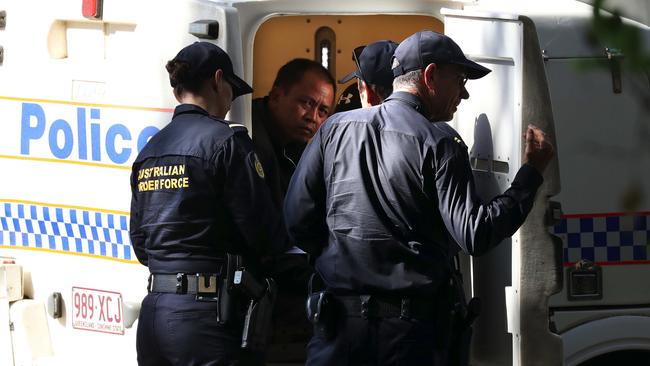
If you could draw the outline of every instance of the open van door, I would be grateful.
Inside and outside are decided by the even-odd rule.
[[[522,14],[504,12],[502,8],[499,12],[445,10],[445,33],[454,39],[470,58],[493,70],[485,78],[468,82],[466,87],[471,97],[462,103],[452,124],[462,136],[469,148],[469,154],[479,195],[486,201],[506,190],[522,164],[524,146],[522,136],[528,123],[534,123],[548,133],[555,146],[554,124],[543,61],[534,23]],[[465,277],[470,283],[471,295],[481,299],[482,309],[475,325],[471,359],[477,364],[492,365],[562,365],[562,341],[549,328],[548,298],[561,287],[560,243],[551,236],[545,217],[549,206],[548,197],[556,194],[559,189],[557,165],[551,162],[545,173],[545,182],[539,191],[535,204],[524,225],[513,236],[484,256],[465,260],[469,268]]]
[[[462,103],[452,123],[467,142],[477,185],[486,200],[503,191],[512,180],[521,163],[524,148],[522,134],[527,124],[534,123],[546,132],[556,148],[556,158],[548,167],[534,206],[524,225],[511,239],[483,257],[467,260],[472,295],[481,298],[484,305],[476,324],[472,360],[480,365],[577,365],[596,358],[603,364],[633,364],[646,362],[650,353],[650,293],[647,281],[638,281],[650,275],[650,224],[650,200],[647,195],[650,184],[650,154],[647,148],[648,99],[650,86],[647,72],[631,73],[619,67],[623,55],[615,50],[590,43],[587,36],[593,9],[587,4],[568,1],[552,1],[542,5],[532,2],[484,4],[458,11],[445,11],[445,32],[456,40],[469,57],[492,69],[492,74],[466,85],[471,98]],[[638,28],[641,45],[650,51],[650,27],[624,19],[625,23]],[[579,69],[577,63],[586,60],[607,66],[594,69]]]

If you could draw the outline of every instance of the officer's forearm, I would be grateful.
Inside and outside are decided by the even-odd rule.
[[[472,208],[463,229],[462,239],[465,244],[469,254],[478,256],[487,252],[505,239],[513,235],[524,222],[533,205],[536,192],[542,181],[542,177],[531,166],[525,166],[519,171],[510,188],[500,195],[494,198],[487,205],[479,205],[473,202],[467,205]]]

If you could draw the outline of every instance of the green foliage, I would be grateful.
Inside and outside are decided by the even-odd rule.
[[[602,10],[605,0],[594,0],[593,8],[592,26],[588,36],[591,42],[615,57],[612,62],[595,59],[585,59],[578,65],[583,68],[596,67],[606,67],[611,69],[619,67],[633,73],[645,74],[645,78],[641,77],[640,80],[650,80],[650,45],[648,40],[643,38],[641,29],[622,21],[620,12],[616,10],[609,13]],[[644,187],[639,179],[634,179],[629,182],[620,199],[623,210],[630,212],[635,212],[641,210],[642,202],[646,201],[645,195],[648,187]],[[639,116],[637,120],[640,144],[636,146],[638,154],[650,152],[646,143],[650,135],[650,131],[647,118],[649,114]],[[638,85],[632,85],[631,93],[637,97],[646,110],[650,113],[650,93],[647,85],[642,83]],[[644,174],[640,170],[638,174]]]
[[[645,44],[639,28],[625,23],[621,20],[621,16],[619,11],[615,10],[610,14],[602,10],[603,6],[605,0],[595,0],[593,6],[592,28],[589,36],[591,41],[605,48],[622,53],[623,57],[623,67],[631,71],[642,72],[646,72],[650,71],[650,54],[649,45]]]

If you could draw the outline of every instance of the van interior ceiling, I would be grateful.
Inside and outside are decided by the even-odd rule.
[[[332,74],[335,79],[339,80],[354,69],[355,65],[352,59],[352,52],[355,47],[383,39],[388,39],[398,42],[415,32],[424,29],[443,32],[443,21],[431,16],[417,15],[346,15],[342,16],[324,15],[308,16],[280,16],[269,19],[260,26],[254,39],[253,78],[254,98],[265,96],[270,90],[277,72],[282,65],[295,58],[305,58],[315,60],[324,65]],[[337,88],[337,97],[345,87],[340,85]]]

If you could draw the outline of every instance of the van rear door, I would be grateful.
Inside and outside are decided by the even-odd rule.
[[[468,82],[466,87],[471,97],[460,104],[456,117],[451,123],[459,132],[468,146],[477,189],[485,203],[509,187],[523,161],[523,133],[529,123],[537,124],[554,141],[554,122],[535,24],[528,18],[510,9],[498,11],[483,10],[445,11],[445,33],[454,39],[469,57],[492,70],[486,77]],[[525,364],[562,365],[562,340],[550,331],[548,325],[548,309],[544,305],[550,295],[560,288],[559,263],[560,244],[550,235],[544,218],[549,207],[548,196],[553,196],[559,189],[557,167],[552,163],[545,172],[545,183],[540,189],[534,207],[520,230],[486,255],[470,260],[466,278],[470,278],[472,295],[481,298],[483,307],[475,325],[475,335],[472,345],[472,358],[475,363],[495,365],[514,365]]]

